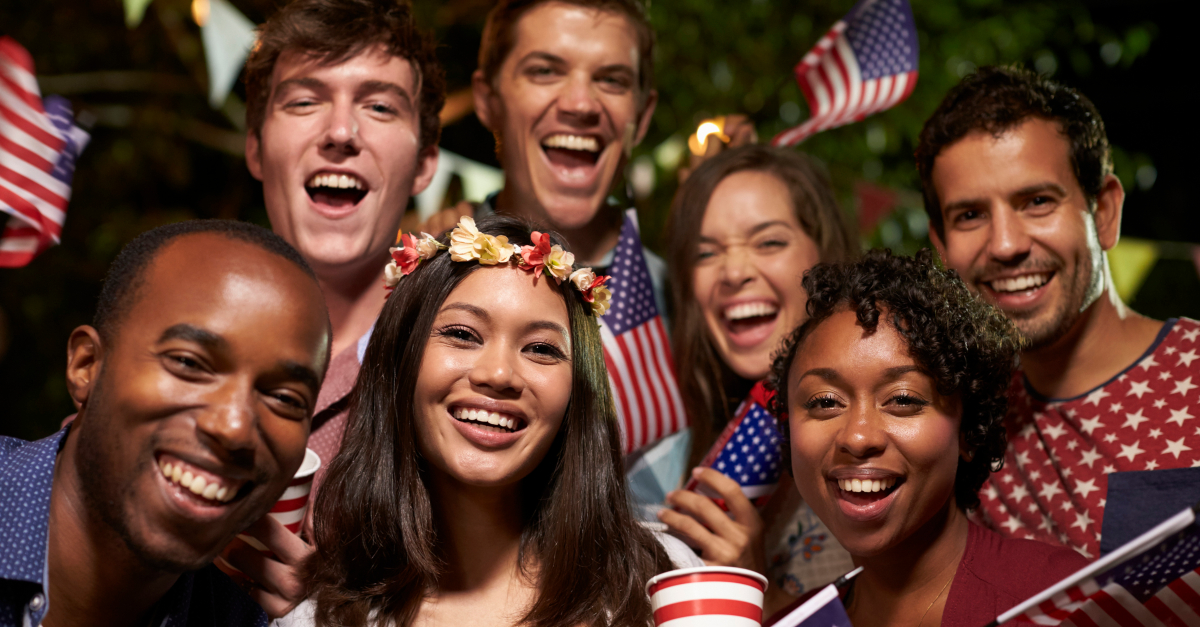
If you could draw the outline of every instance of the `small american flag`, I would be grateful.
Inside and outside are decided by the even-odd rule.
[[[910,5],[907,0],[860,0],[851,11],[831,29],[793,70],[813,116],[807,121],[776,136],[771,143],[776,146],[794,146],[815,133],[856,121],[894,106],[909,96],[917,81],[918,55],[917,35]]]
[[[746,497],[760,507],[764,505],[779,483],[782,474],[781,449],[782,443],[777,420],[767,409],[771,393],[766,390],[764,383],[760,382],[753,387],[749,397],[739,407],[734,417],[725,428],[700,465],[711,467],[733,479],[740,485]],[[684,489],[697,490],[713,499],[720,506],[725,507],[723,500],[718,495],[710,493],[693,478],[688,481]]]
[[[1012,609],[996,619],[991,625],[1002,624],[1010,620],[1051,626],[1070,625],[1077,627],[1127,627],[1200,626],[1200,527],[1196,523],[1195,508],[1189,508],[1048,590]]]
[[[634,211],[629,209],[626,214],[609,272],[611,278],[607,284],[612,292],[611,308],[600,320],[605,360],[621,426],[624,451],[629,453],[685,428],[687,421],[674,373],[673,359],[662,319],[656,305],[649,271],[644,257]]]
[[[12,38],[0,37],[0,211],[10,216],[0,236],[0,267],[20,267],[26,265],[39,253],[59,241],[71,189],[70,184],[76,160],[89,140],[88,134],[74,125],[70,105],[65,99],[53,95],[42,100],[36,80],[31,55]]]

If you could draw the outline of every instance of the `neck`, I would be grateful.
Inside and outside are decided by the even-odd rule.
[[[389,258],[386,250],[378,256],[369,258],[350,267],[342,266],[337,267],[313,266],[329,312],[333,334],[332,357],[339,355],[345,349],[355,344],[377,319],[386,300],[387,293],[383,286],[384,268]]]
[[[119,627],[145,623],[153,606],[178,580],[179,574],[160,571],[148,566],[130,551],[126,543],[109,524],[101,520],[86,505],[75,459],[77,436],[73,429],[58,457],[54,473],[50,503],[48,572],[50,610],[43,623],[46,627],[66,626]]]
[[[439,581],[438,596],[450,596],[459,593],[475,594],[489,590],[507,589],[520,572],[519,553],[523,520],[518,486],[505,489],[464,485],[435,470],[431,474],[435,519],[447,569]]]
[[[936,626],[940,624],[941,609],[948,594],[946,585],[954,576],[965,549],[969,527],[966,516],[951,499],[935,517],[896,546],[879,554],[868,557],[853,556],[854,563],[865,568],[856,579],[851,607],[851,618],[856,627],[872,627],[877,625]]]
[[[621,213],[606,206],[600,207],[589,222],[577,228],[571,229],[562,228],[554,224],[545,208],[535,198],[527,202],[523,199],[517,198],[512,186],[508,184],[498,195],[495,208],[497,212],[522,218],[547,225],[559,232],[568,242],[571,250],[576,256],[577,266],[595,266],[610,251],[617,246],[622,223]]]
[[[1153,342],[1161,327],[1161,323],[1134,312],[1124,304],[1109,283],[1109,287],[1081,314],[1076,322],[1066,334],[1049,345],[1025,351],[1021,355],[1022,368],[1031,385],[1041,394],[1053,398],[1068,398],[1084,394],[1107,381],[1134,363]]]

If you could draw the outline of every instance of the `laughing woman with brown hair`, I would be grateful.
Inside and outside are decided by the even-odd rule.
[[[490,216],[475,224],[468,218],[445,240],[410,241],[388,273],[396,285],[372,334],[352,402],[346,439],[317,498],[314,522],[317,551],[309,565],[312,597],[281,622],[285,625],[648,625],[652,614],[643,586],[656,573],[699,563],[678,540],[656,537],[633,520],[623,482],[615,412],[605,373],[596,315],[607,307],[607,288],[587,269],[573,270],[571,254],[516,219]]]

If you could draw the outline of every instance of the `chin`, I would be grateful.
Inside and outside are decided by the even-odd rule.
[[[595,219],[604,200],[604,195],[599,193],[573,195],[559,192],[543,192],[538,194],[541,203],[553,227],[558,230],[576,230],[586,227]]]

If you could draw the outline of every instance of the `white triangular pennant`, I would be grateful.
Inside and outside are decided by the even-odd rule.
[[[256,41],[255,25],[226,0],[209,0],[209,13],[207,21],[201,28],[209,77],[209,94],[210,104],[214,109],[222,106],[240,72],[246,57]]]

